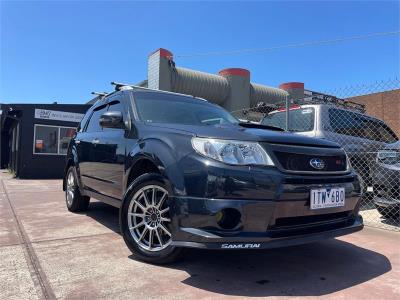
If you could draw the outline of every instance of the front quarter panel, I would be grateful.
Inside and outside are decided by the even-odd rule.
[[[66,163],[64,171],[63,184],[63,190],[65,190],[65,181],[67,172],[70,167],[71,166],[75,166],[78,183],[79,187],[82,188],[82,187],[80,179],[79,162],[79,158],[78,154],[77,145],[75,142],[75,138],[72,138],[70,142],[67,153],[66,158]]]
[[[185,183],[182,169],[180,168],[179,163],[182,159],[194,151],[191,145],[191,136],[189,135],[177,133],[165,133],[147,135],[145,139],[139,139],[136,143],[132,142],[128,147],[129,151],[127,159],[128,160],[127,165],[128,165],[127,174],[130,174],[137,162],[143,159],[150,160],[155,165],[156,165],[160,172],[168,181],[171,186],[171,189],[175,195],[185,195]],[[126,181],[128,180],[129,176],[126,176]],[[125,184],[127,187],[127,182]]]

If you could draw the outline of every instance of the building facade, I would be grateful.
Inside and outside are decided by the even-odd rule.
[[[364,95],[348,98],[346,99],[362,104],[366,105],[366,113],[382,120],[400,137],[400,89]]]
[[[7,168],[19,178],[62,178],[65,164],[65,157],[67,150],[69,141],[74,134],[79,123],[90,105],[56,104],[0,104],[0,133],[0,160],[1,168]]]

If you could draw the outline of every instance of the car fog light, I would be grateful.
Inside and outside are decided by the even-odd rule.
[[[237,209],[231,208],[225,208],[217,213],[216,215],[217,223],[222,229],[228,230],[233,229],[237,227],[241,220],[241,214]]]

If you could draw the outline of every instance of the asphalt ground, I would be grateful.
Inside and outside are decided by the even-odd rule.
[[[60,180],[14,180],[8,173],[0,173],[0,299],[207,299],[257,297],[267,297],[271,299],[301,299],[320,297],[327,299],[400,299],[400,233],[366,227],[363,231],[336,239],[306,245],[267,250],[246,250],[220,251],[188,250],[182,262],[164,266],[156,266],[134,260],[118,232],[118,210],[100,202],[92,201],[86,213],[74,214],[67,211]]]

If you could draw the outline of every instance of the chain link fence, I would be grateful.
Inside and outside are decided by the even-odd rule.
[[[294,99],[289,96],[286,102],[270,104],[261,102],[255,107],[232,112],[240,120],[263,124],[276,127],[302,135],[330,140],[340,144],[345,150],[353,167],[358,174],[362,184],[362,192],[360,212],[366,225],[397,231],[400,231],[400,128],[400,80],[396,79],[367,85],[360,85],[330,90],[322,93],[304,90],[304,97],[298,97]]]

